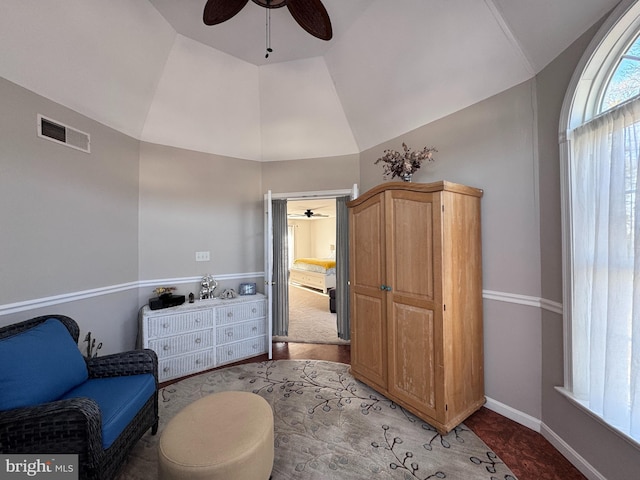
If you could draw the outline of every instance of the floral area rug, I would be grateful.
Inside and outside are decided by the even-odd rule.
[[[138,442],[118,478],[124,480],[157,478],[157,444],[164,427],[177,412],[193,401],[216,392],[234,390],[254,392],[267,400],[274,410],[275,454],[272,480],[306,479],[331,480],[397,479],[402,480],[457,479],[515,480],[515,476],[483,442],[463,424],[444,437],[429,425],[352,377],[349,372],[349,365],[325,361],[279,360],[233,366],[186,379],[160,390],[160,425],[158,434],[154,437],[149,432]]]

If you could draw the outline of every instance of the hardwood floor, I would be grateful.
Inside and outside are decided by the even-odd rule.
[[[496,413],[483,407],[463,423],[482,439],[506,464],[520,480],[582,480],[587,479],[547,441],[542,435]],[[323,360],[350,364],[350,346],[277,342],[273,344],[273,360],[301,359]],[[268,355],[263,355],[239,363],[247,363],[268,360]]]

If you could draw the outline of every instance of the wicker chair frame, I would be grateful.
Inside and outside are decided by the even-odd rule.
[[[155,379],[155,393],[107,450],[102,448],[102,436],[101,413],[96,402],[88,398],[78,398],[55,401],[37,406],[0,411],[0,452],[4,454],[79,454],[79,478],[90,480],[109,480],[114,478],[125,461],[131,449],[150,427],[156,435],[158,428],[158,361],[154,350],[145,349],[86,359],[90,378],[95,378],[152,373]],[[29,329],[51,318],[57,319],[63,323],[77,344],[79,335],[79,327],[71,317],[56,314],[37,317],[32,319],[0,328],[0,339],[9,337]]]

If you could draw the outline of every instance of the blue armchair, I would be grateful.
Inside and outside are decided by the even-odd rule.
[[[62,315],[48,315],[0,328],[0,452],[4,454],[79,454],[79,479],[113,479],[133,446],[150,427],[154,435],[158,428],[158,397],[157,356],[152,350],[138,350],[88,359],[84,358],[78,348],[79,327],[74,320]]]

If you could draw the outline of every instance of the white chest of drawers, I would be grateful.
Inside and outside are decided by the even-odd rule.
[[[140,319],[141,329],[142,347],[153,349],[158,355],[160,383],[268,352],[268,343],[269,339],[266,315],[266,300],[264,295],[257,294],[228,300],[214,299],[197,301],[192,304],[186,303],[181,306],[158,310],[150,310],[146,305],[142,310]]]

